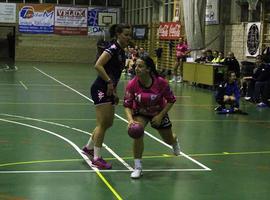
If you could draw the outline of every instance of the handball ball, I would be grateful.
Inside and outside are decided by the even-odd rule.
[[[131,138],[137,139],[141,137],[144,133],[144,129],[142,125],[138,123],[133,123],[129,126],[128,131],[128,133]]]

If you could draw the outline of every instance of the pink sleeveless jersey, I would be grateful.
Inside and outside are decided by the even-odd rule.
[[[153,84],[148,88],[144,88],[139,82],[138,78],[136,77],[129,81],[125,91],[124,102],[124,106],[130,108],[135,112],[133,113],[137,113],[148,116],[154,116],[158,114],[165,106],[167,102],[169,103],[173,103],[177,100],[176,99],[168,84],[167,80],[161,77],[153,77]]]
[[[177,44],[176,49],[176,56],[178,57],[182,57],[187,56],[185,54],[188,50],[188,46],[186,44],[182,43],[183,44]]]

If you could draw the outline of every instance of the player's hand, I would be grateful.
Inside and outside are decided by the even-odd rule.
[[[113,83],[108,83],[107,86],[107,92],[106,92],[108,96],[112,96],[114,92],[114,87]]]

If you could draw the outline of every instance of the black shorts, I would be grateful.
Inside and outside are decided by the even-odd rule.
[[[95,105],[97,105],[107,103],[111,103],[113,106],[115,103],[115,97],[114,95],[108,96],[106,94],[107,89],[107,85],[102,85],[96,84],[94,83],[91,87],[91,94],[92,100],[93,100]]]
[[[153,117],[152,116],[148,116],[137,113],[134,113],[133,117],[134,116],[141,116],[148,119],[150,121],[151,127],[152,127],[158,130],[159,129],[164,129],[171,128],[172,126],[172,124],[169,118],[168,114],[165,115],[162,120],[160,125],[158,126],[153,125],[152,120]]]
[[[182,57],[176,57],[176,58],[179,63],[181,59],[183,61],[181,62],[186,62],[186,56]]]

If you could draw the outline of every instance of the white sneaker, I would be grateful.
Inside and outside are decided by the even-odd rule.
[[[250,101],[251,97],[244,97],[244,99],[248,101],[249,99]]]
[[[173,150],[173,154],[177,156],[180,155],[180,151],[181,153],[180,148],[179,142],[177,137],[176,141],[177,142],[172,145]]]
[[[177,81],[175,82],[180,83],[182,82],[182,77],[180,76],[178,78],[177,76]]]
[[[172,78],[172,79],[168,81],[171,83],[177,81],[174,79],[176,78]]]
[[[136,179],[140,178],[143,174],[142,172],[142,168],[135,168],[133,172],[131,173],[130,177],[134,179]]]

